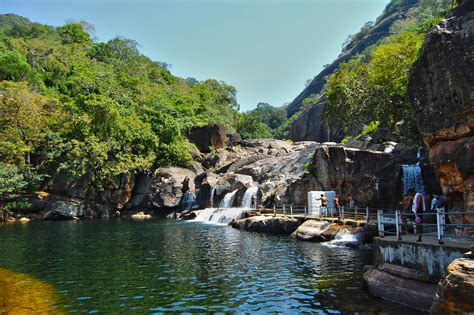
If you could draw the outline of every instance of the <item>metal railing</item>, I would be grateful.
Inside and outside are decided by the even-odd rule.
[[[446,233],[452,230],[453,234],[448,235],[452,238],[457,238],[474,239],[474,236],[466,235],[456,235],[456,228],[472,227],[474,229],[474,223],[447,223],[446,219],[453,215],[474,215],[474,212],[465,212],[461,210],[449,211],[447,212],[443,211],[418,213],[416,214],[412,212],[403,212],[399,210],[391,211],[393,213],[389,213],[385,210],[378,210],[377,215],[377,221],[379,236],[383,238],[386,235],[396,235],[398,240],[402,240],[402,235],[414,234],[419,236],[418,242],[422,240],[422,236],[437,237],[439,244],[444,244],[443,240],[448,237]],[[423,223],[424,219],[431,216],[436,216],[435,223]],[[415,219],[417,215],[423,219],[420,223],[416,223]],[[410,229],[414,228],[414,233],[410,233]],[[387,227],[391,227],[392,229],[387,229]]]
[[[294,207],[291,205],[286,205],[284,204],[279,207],[275,206],[272,208],[261,208],[257,210],[261,214],[273,215],[294,216],[300,216],[314,218],[329,218],[350,219],[369,222],[371,221],[375,222],[377,219],[377,212],[378,208],[371,208],[367,207],[363,208],[348,208],[340,207],[339,211],[335,208],[327,208],[327,211],[323,211],[324,208],[318,209],[320,213],[315,213],[306,207],[302,208]]]

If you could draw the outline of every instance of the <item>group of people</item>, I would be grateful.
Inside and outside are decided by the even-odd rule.
[[[328,215],[329,213],[328,202],[328,198],[323,194],[321,194],[320,198],[316,198],[321,202],[320,210],[322,215]],[[356,208],[355,201],[352,195],[347,193],[344,199],[345,203],[345,207],[351,209]],[[336,194],[333,200],[334,207],[336,211],[338,216],[341,216],[341,201],[338,196]]]
[[[426,197],[420,192],[416,192],[414,188],[410,188],[402,201],[402,208],[403,212],[402,221],[406,224],[410,218],[415,224],[415,233],[418,234],[418,238],[417,242],[421,242],[421,236],[423,232],[423,215],[428,212],[445,214],[446,200],[442,194],[436,195],[437,194],[428,193]],[[441,224],[445,225],[445,216],[441,215],[442,220]],[[405,226],[405,231],[408,232],[408,226]]]

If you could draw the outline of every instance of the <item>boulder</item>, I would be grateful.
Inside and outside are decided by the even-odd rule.
[[[333,240],[340,226],[337,224],[324,221],[308,220],[301,224],[298,228],[292,235],[293,236],[300,240],[318,242],[323,242]]]
[[[429,31],[424,42],[422,52],[413,69],[410,79],[408,92],[411,99],[414,113],[418,128],[425,142],[430,148],[429,158],[438,176],[442,190],[451,208],[474,211],[474,161],[473,157],[474,131],[474,57],[474,1],[463,1],[451,14],[451,15]],[[459,228],[457,232],[463,234],[470,235],[474,234],[474,229]],[[474,216],[465,216],[465,222],[474,222]],[[461,218],[453,217],[451,221],[455,223],[462,222]]]
[[[227,136],[227,145],[229,146],[233,146],[241,144],[243,141],[243,140],[240,134],[236,132],[237,133],[228,133]]]
[[[232,227],[242,229],[249,231],[282,234],[289,235],[293,233],[298,227],[302,222],[300,219],[285,217],[254,216],[248,218],[232,221]]]
[[[18,219],[18,222],[21,223],[27,223],[31,221],[29,218],[25,217],[20,217],[22,218]]]
[[[146,214],[143,212],[139,212],[137,213],[136,213],[132,215],[131,214],[131,218],[136,219],[140,219],[138,220],[145,219],[150,219],[152,216],[150,214]]]
[[[242,188],[251,186],[254,182],[252,177],[247,175],[237,174],[227,174],[220,177],[217,182],[215,188],[215,194],[216,202],[218,202],[228,193]]]
[[[445,275],[438,285],[434,301],[431,307],[431,314],[461,314],[474,313],[474,260],[465,258],[461,258],[453,261],[448,267]]]
[[[196,145],[201,152],[205,153],[209,153],[213,149],[224,148],[227,138],[227,131],[224,125],[220,124],[214,124],[201,127],[193,127],[188,135],[189,140]]]
[[[66,220],[77,219],[84,216],[85,212],[85,208],[84,203],[82,199],[64,198],[55,198],[47,203],[42,219],[47,220]]]
[[[153,196],[151,201],[153,206],[159,208],[177,208],[180,204],[182,198],[185,192],[183,189],[186,182],[189,189],[194,189],[194,183],[195,173],[185,168],[170,167],[168,168],[160,168],[155,171],[153,178],[151,190],[150,192]],[[190,188],[189,185],[193,185]]]
[[[430,309],[436,289],[436,285],[426,282],[417,280],[408,276],[418,274],[418,271],[403,267],[392,268],[383,270],[370,266],[368,266],[366,271],[363,276],[371,293],[374,295],[389,301],[405,305],[411,308],[421,311],[427,311]]]
[[[334,190],[339,195],[343,195],[349,193],[353,195],[359,206],[386,207],[394,206],[398,203],[401,192],[401,168],[392,155],[386,153],[373,151],[367,151],[336,146],[325,146],[325,145],[316,149],[312,160],[311,171],[319,184],[321,190]]]

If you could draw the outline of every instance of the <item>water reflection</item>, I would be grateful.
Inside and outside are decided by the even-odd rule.
[[[92,221],[46,222],[32,222],[26,226],[14,225],[0,226],[0,244],[4,251],[0,258],[0,266],[31,274],[56,286],[60,290],[65,310],[87,312],[95,311],[114,312],[213,311],[267,312],[375,312],[379,311],[399,313],[402,309],[370,297],[362,279],[363,265],[370,263],[371,251],[325,247],[318,244],[299,242],[288,237],[244,232],[228,227],[170,220],[131,221],[127,220],[96,220]]]

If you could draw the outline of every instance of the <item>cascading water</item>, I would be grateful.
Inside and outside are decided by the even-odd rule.
[[[256,186],[252,186],[247,189],[243,197],[241,208],[250,208],[252,207],[251,203],[252,201],[252,197],[257,195],[258,189],[258,187]]]
[[[219,208],[209,208],[202,210],[196,212],[196,216],[195,221],[199,221],[217,224],[228,224],[235,220],[241,219],[245,217],[246,212],[251,205],[252,196],[256,196],[259,187],[249,187],[246,191],[243,197],[242,203],[240,208],[232,207],[238,189],[226,194],[219,204]]]
[[[193,206],[194,206],[195,198],[194,193],[191,191],[187,191],[189,192],[186,192],[183,198],[182,203],[183,210],[192,210]]]
[[[422,174],[420,166],[418,164],[414,165],[402,165],[403,175],[403,192],[405,196],[407,194],[409,189],[412,188],[417,192],[425,193],[425,190],[423,182]]]
[[[212,209],[214,206],[214,198],[215,188],[213,187],[211,187],[210,200],[210,204]]]
[[[231,208],[233,204],[235,197],[236,194],[238,190],[234,190],[233,192],[227,193],[221,201],[219,205],[219,208]]]
[[[331,241],[323,244],[329,246],[356,247],[360,247],[362,244],[362,233],[364,232],[358,232],[352,231],[348,229],[341,229],[335,236],[334,240]]]
[[[207,209],[196,211],[197,215],[194,221],[200,221],[204,222],[213,223],[228,224],[235,220],[242,219],[245,215],[245,210],[241,208],[226,208],[222,209],[216,208],[207,208]]]

